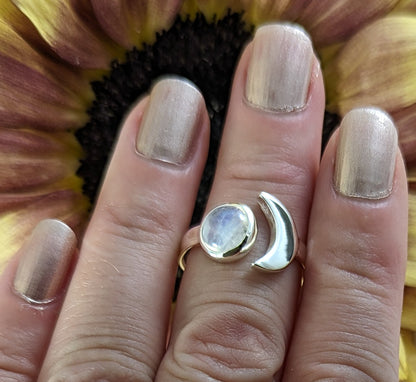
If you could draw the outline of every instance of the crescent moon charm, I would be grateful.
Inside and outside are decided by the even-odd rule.
[[[253,263],[252,267],[263,271],[274,272],[285,269],[294,259],[298,250],[298,237],[294,223],[290,214],[279,200],[273,196],[265,192],[260,192],[258,203],[266,218],[270,227],[270,240],[268,249],[265,255]]]

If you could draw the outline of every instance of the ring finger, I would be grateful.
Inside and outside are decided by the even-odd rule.
[[[258,238],[252,251],[241,261],[225,264],[216,263],[204,256],[202,250],[194,250],[190,254],[179,295],[170,345],[157,374],[157,381],[191,380],[196,381],[270,381],[275,376],[279,378],[292,328],[300,281],[300,267],[293,264],[280,274],[267,274],[251,269],[250,264],[266,252],[268,237],[267,223],[255,205],[259,192],[265,191],[279,198],[292,214],[300,240],[305,241],[309,212],[315,179],[319,163],[324,102],[324,91],[320,69],[308,36],[296,26],[285,24],[263,26],[257,31],[254,40],[245,50],[236,72],[214,183],[208,203],[208,210],[224,203],[243,203],[249,205],[258,219]]]

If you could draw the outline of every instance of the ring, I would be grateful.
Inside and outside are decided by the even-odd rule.
[[[185,234],[181,244],[181,249],[178,259],[178,263],[181,269],[185,270],[185,262],[187,254],[196,246],[201,246],[207,256],[216,262],[227,262],[236,261],[245,256],[254,245],[257,235],[257,225],[255,216],[250,207],[244,204],[223,204],[210,211],[203,220],[201,224],[192,228]],[[305,252],[305,244],[299,240],[294,222],[289,212],[277,198],[266,192],[261,192],[258,197],[258,203],[269,224],[270,230],[270,241],[266,254],[251,264],[252,268],[264,271],[275,272],[283,270],[296,258],[304,269]]]

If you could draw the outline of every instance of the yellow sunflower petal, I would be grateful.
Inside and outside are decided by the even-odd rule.
[[[36,196],[15,194],[9,197],[17,199],[19,196],[27,202],[31,201],[22,208],[8,210],[0,212],[0,272],[12,255],[16,253],[35,226],[41,219],[53,217],[64,221],[72,227],[76,232],[81,232],[86,219],[86,213],[88,206],[88,201],[79,193],[71,189],[61,189],[63,190],[53,191]]]
[[[155,39],[156,35],[155,31],[160,31],[170,26],[178,15],[182,5],[182,0],[148,0],[147,3],[146,28],[149,32],[147,36],[151,41]]]
[[[400,0],[395,10],[400,11],[416,11],[416,0]]]
[[[411,80],[416,77],[416,16],[400,15],[392,15],[376,21],[360,31],[349,40],[332,62],[326,64],[325,73],[328,99],[329,99],[328,109],[339,113],[343,115],[353,107],[365,105],[377,105],[389,111],[393,111],[408,107],[416,102],[416,81]]]
[[[182,1],[178,0],[159,1],[153,0],[149,1],[143,0],[136,1],[132,0],[90,0],[96,16],[102,27],[111,38],[125,48],[131,48],[134,46],[140,46],[144,41],[149,42],[155,38],[155,32],[169,28],[175,18],[180,10]]]
[[[50,58],[52,52],[38,34],[36,30],[27,18],[10,2],[4,3],[10,5],[6,8],[10,12],[0,12],[0,42],[0,54],[10,58],[21,63],[26,63],[30,60],[30,66],[46,76],[58,78],[63,87],[70,90],[82,99],[91,99],[92,95],[88,81],[81,72],[62,63]]]
[[[78,159],[81,155],[81,149],[73,134],[65,132],[50,133],[20,129],[12,129],[0,128],[0,157],[2,164],[0,174],[0,271],[2,266],[18,249],[39,220],[46,218],[58,218],[64,220],[74,228],[80,231],[86,219],[89,203],[86,197],[82,195],[82,181],[75,174],[79,164]]]
[[[265,0],[263,1],[242,1],[242,6],[245,11],[246,15],[246,19],[250,24],[257,25],[270,21],[274,21],[280,19],[288,7],[292,0],[284,0],[280,1],[270,0]]]
[[[407,264],[406,275],[406,280],[405,282],[407,286],[416,287],[416,261],[414,261],[408,260]]]
[[[23,64],[12,60],[7,57],[0,56],[0,118],[3,125],[7,127],[25,126],[29,126],[53,130],[66,129],[76,127],[80,127],[87,119],[85,108],[81,108],[79,104],[71,107],[72,100],[76,103],[76,99],[69,96],[64,90],[51,80],[35,70]]]
[[[79,166],[79,158],[81,154],[81,150],[73,135],[68,133],[47,134],[22,130],[1,128],[0,131],[0,161],[2,165],[0,168],[0,193],[22,192],[26,190],[32,190],[41,187],[46,187],[50,184],[59,182],[64,179],[74,174]]]
[[[3,126],[8,127],[33,126],[48,129],[65,129],[73,127],[78,127],[87,119],[86,108],[92,98],[92,93],[88,81],[79,74],[39,53],[14,30],[13,23],[18,20],[6,20],[0,16],[0,78],[0,118]]]
[[[416,332],[416,288],[406,287],[404,294],[404,298],[402,318],[401,326],[402,328],[411,330]]]
[[[401,376],[408,378],[406,379],[400,379],[400,381],[407,382],[416,382],[416,337],[414,332],[407,330],[402,330],[401,335],[402,344],[400,356],[400,362],[403,366]]]
[[[299,9],[305,6],[305,0],[279,0],[281,1],[269,0],[256,1],[250,0],[231,0],[220,2],[216,0],[187,0],[184,6],[186,12],[190,12],[193,8],[190,3],[195,3],[196,10],[201,11],[209,20],[215,16],[218,18],[222,17],[230,8],[235,12],[243,12],[243,16],[246,22],[250,25],[258,25],[265,22],[280,20],[278,19],[290,20],[294,19],[299,13],[293,12],[295,16],[291,17],[288,12],[288,8],[291,11],[298,9],[297,4],[299,3]]]
[[[42,0],[12,0],[15,5],[28,17],[38,30],[40,34],[58,55],[73,65],[90,69],[107,69],[112,60],[121,55],[121,50],[105,36],[99,26],[97,21],[93,16],[91,5],[88,0],[62,0],[58,1]]]
[[[399,358],[400,363],[399,372],[399,382],[406,382],[408,379],[409,372],[408,370],[406,352],[405,347],[403,341],[402,334],[400,337]]]
[[[9,0],[1,0],[0,19],[14,29],[18,35],[22,36],[32,47],[40,51],[44,51],[50,50],[46,43],[39,34],[36,29],[33,25],[21,11]]]
[[[407,177],[409,184],[409,188],[412,190],[416,190],[416,164],[414,163],[412,163],[410,167],[407,168]]]
[[[395,111],[392,115],[399,132],[399,138],[401,150],[408,163],[416,161],[416,136],[415,132],[416,120],[416,103],[404,109]]]
[[[138,43],[143,38],[142,34],[144,33],[144,25],[146,18],[147,1],[143,0],[134,1],[128,0],[91,0],[91,3],[97,18],[103,28],[110,37],[125,48],[130,48]]]
[[[315,46],[319,47],[325,45],[333,44],[344,40],[354,33],[367,23],[379,17],[388,13],[397,4],[398,0],[366,0],[364,7],[362,0],[296,0],[291,2],[286,12],[290,18],[294,19],[306,28],[311,35],[313,39]]]
[[[208,20],[212,20],[215,16],[218,19],[224,16],[229,9],[232,9],[233,12],[245,12],[243,16],[247,16],[246,7],[247,6],[254,2],[251,0],[228,0],[224,1],[212,0],[185,0],[181,8],[181,14],[185,17],[189,15],[192,16],[197,12],[202,12]]]
[[[413,183],[410,183],[409,200],[408,198],[409,208],[409,221],[408,244],[408,257],[406,273],[406,286],[416,287],[416,192],[413,188]],[[408,176],[413,177],[412,172],[410,172]]]

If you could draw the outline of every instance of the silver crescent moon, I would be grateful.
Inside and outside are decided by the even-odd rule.
[[[290,214],[280,201],[273,196],[265,192],[261,192],[259,195],[258,203],[266,218],[270,227],[270,240],[268,249],[266,254],[252,264],[252,267],[260,270],[272,272],[283,270],[292,262],[296,255],[298,248],[298,237],[294,223]]]

